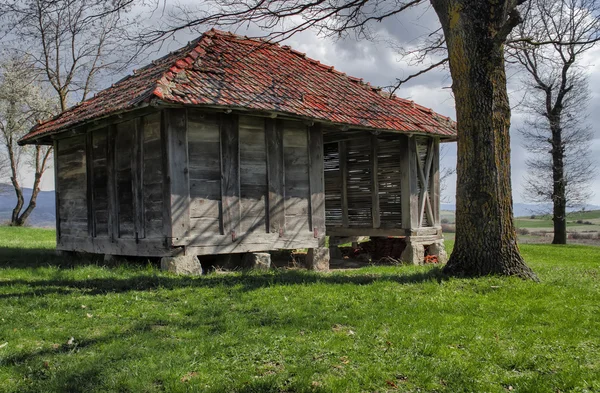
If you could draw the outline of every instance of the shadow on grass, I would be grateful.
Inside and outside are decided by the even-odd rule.
[[[394,282],[400,284],[413,284],[431,281],[440,282],[447,279],[440,267],[435,267],[424,272],[411,272],[398,269],[398,273],[384,274],[325,274],[304,270],[274,270],[263,273],[254,272],[238,274],[211,274],[199,277],[185,276],[175,276],[167,274],[157,274],[150,272],[141,272],[144,265],[133,262],[113,262],[106,264],[100,259],[81,260],[73,258],[54,256],[50,250],[25,250],[0,248],[0,268],[35,268],[51,266],[63,268],[69,268],[90,265],[113,267],[120,266],[129,266],[141,271],[135,277],[120,278],[116,277],[79,279],[48,279],[40,280],[16,279],[0,281],[0,286],[24,285],[32,290],[25,292],[0,294],[0,298],[27,297],[54,294],[68,294],[74,291],[82,291],[90,295],[159,289],[235,287],[242,291],[249,291],[276,285],[294,285],[322,283],[327,284],[343,284],[366,285],[378,282]]]

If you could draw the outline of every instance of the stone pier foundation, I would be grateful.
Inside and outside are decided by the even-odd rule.
[[[165,257],[161,258],[161,269],[167,271],[177,274],[184,275],[201,275],[203,272],[202,267],[199,260],[197,256],[193,255],[180,255],[182,256],[170,257]]]

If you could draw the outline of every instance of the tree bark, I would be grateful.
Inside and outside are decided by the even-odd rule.
[[[536,274],[524,263],[519,251],[513,220],[513,211],[510,172],[510,109],[506,85],[503,46],[512,24],[519,23],[510,15],[514,6],[511,1],[457,0],[432,0],[432,4],[441,21],[447,44],[456,105],[458,132],[457,191],[456,200],[456,240],[454,250],[444,270],[447,274],[462,276],[511,275],[537,280]]]
[[[554,119],[550,119],[551,123],[552,141],[552,153],[553,189],[552,197],[553,205],[553,223],[554,231],[553,244],[567,244],[566,215],[566,186],[564,172],[564,147],[562,141],[562,131],[560,125],[560,117]]]

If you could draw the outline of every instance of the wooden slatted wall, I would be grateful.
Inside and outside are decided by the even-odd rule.
[[[223,234],[221,219],[222,206],[221,201],[221,147],[219,118],[217,115],[188,110],[188,141],[190,204],[190,231],[194,233],[211,234]]]
[[[142,195],[140,199],[143,206],[143,226],[145,238],[160,238],[164,237],[163,230],[163,215],[164,199],[163,195],[164,179],[164,175],[162,165],[162,159],[164,152],[164,144],[161,138],[161,118],[160,113],[154,113],[146,116],[142,118],[142,160],[141,171]]]
[[[289,121],[285,121],[283,132],[283,146],[285,177],[284,183],[285,201],[285,230],[286,234],[294,234],[304,231],[310,231],[309,221],[310,207],[309,159],[308,150],[308,140],[307,127],[300,122]]]
[[[378,149],[378,172],[377,176],[379,187],[380,221],[382,228],[402,228],[402,198],[400,162],[401,141],[396,138],[379,138]]]
[[[239,143],[240,165],[240,200],[241,216],[240,229],[241,233],[260,232],[264,233],[268,231],[266,226],[268,191],[267,162],[267,156],[265,134],[265,118],[246,116],[239,116]]]
[[[88,233],[88,218],[86,160],[86,137],[82,135],[77,136],[57,141],[56,163],[57,165],[56,172],[57,176],[56,180],[58,216],[58,231],[61,236],[86,237]]]
[[[342,208],[342,183],[340,165],[339,142],[334,142],[324,144],[325,200],[326,222],[326,226],[339,227],[343,226]]]

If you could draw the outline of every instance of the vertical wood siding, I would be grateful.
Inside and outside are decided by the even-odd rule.
[[[58,227],[61,236],[87,237],[88,231],[87,177],[86,172],[86,139],[85,135],[81,135],[57,141],[57,145],[58,149],[56,153],[57,175],[56,179],[58,192]]]

